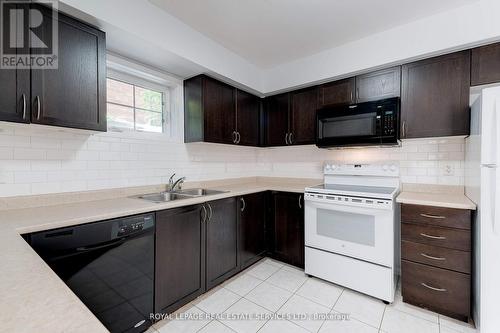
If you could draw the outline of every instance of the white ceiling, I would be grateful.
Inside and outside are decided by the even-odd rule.
[[[477,0],[355,0],[149,0],[149,1],[198,31],[261,68],[268,68],[317,53],[418,19],[476,1]]]

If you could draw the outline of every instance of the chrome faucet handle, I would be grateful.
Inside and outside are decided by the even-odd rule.
[[[168,191],[172,191],[173,189],[173,185],[174,183],[173,178],[174,178],[176,174],[174,173],[170,176],[168,184]]]

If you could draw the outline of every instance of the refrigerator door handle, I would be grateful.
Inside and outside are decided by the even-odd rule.
[[[492,225],[493,233],[497,235],[499,234],[498,229],[497,216],[497,210],[499,206],[500,208],[500,195],[498,191],[500,187],[500,178],[498,174],[498,168],[497,168],[492,172],[494,172],[494,176],[495,178],[493,195],[494,197],[492,201],[493,202],[492,209]]]

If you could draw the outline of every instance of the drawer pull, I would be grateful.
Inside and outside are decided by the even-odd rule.
[[[444,219],[447,217],[443,216],[431,215],[423,213],[421,213],[420,216],[428,218],[437,219]]]
[[[420,233],[421,236],[428,238],[434,239],[438,239],[443,240],[447,238],[443,236],[437,236],[429,235],[424,233]]]
[[[430,286],[425,283],[422,282],[421,285],[424,286],[424,287],[434,291],[442,292],[446,292],[447,290],[443,288],[437,288]]]
[[[440,257],[436,257],[428,255],[424,253],[420,253],[420,255],[424,257],[429,259],[442,261],[446,260],[446,258]]]

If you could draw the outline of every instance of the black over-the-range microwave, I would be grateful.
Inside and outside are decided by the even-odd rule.
[[[390,98],[382,100],[342,106],[331,107],[327,107],[317,110],[316,145],[321,148],[364,146],[379,145],[377,146],[399,145],[400,102],[399,98]]]

